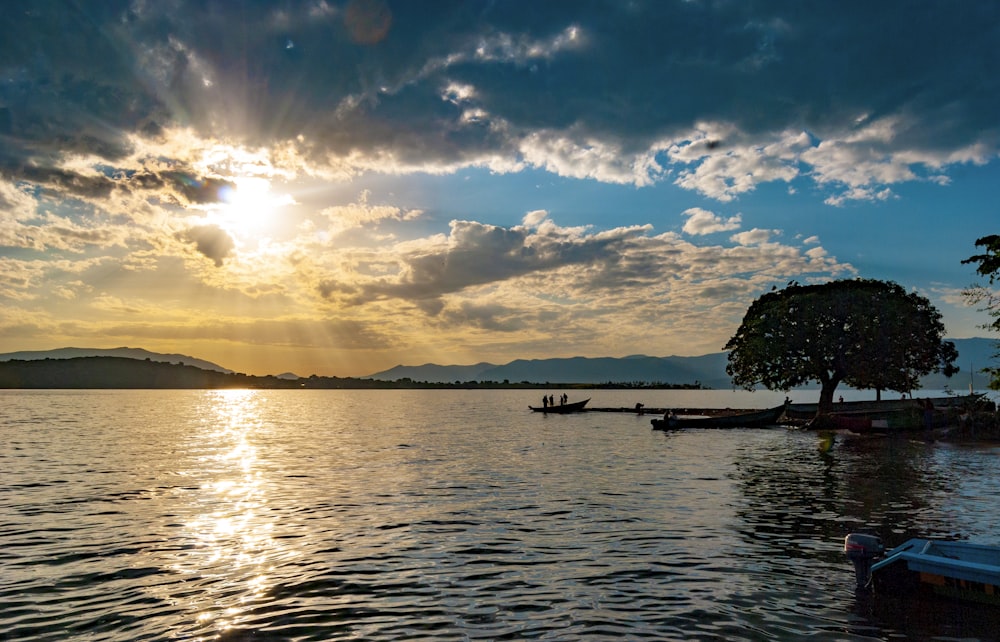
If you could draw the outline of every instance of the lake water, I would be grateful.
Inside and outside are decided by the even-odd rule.
[[[1000,446],[836,437],[783,429],[661,432],[650,430],[649,418],[611,412],[547,417],[527,411],[540,391],[1,391],[0,399],[0,639],[7,640],[879,640],[997,640],[1000,630],[1000,609],[855,596],[853,570],[842,554],[843,535],[856,530],[876,531],[891,547],[912,536],[953,537],[1000,546]],[[766,407],[783,397],[759,393],[586,390],[594,406]]]

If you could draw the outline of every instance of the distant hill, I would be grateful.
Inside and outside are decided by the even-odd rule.
[[[431,364],[416,366],[399,366],[361,378],[385,381],[392,381],[407,378],[413,381],[437,383],[460,381],[475,381],[583,384],[645,382],[649,383],[692,384],[699,381],[704,388],[724,389],[732,387],[731,379],[726,373],[727,353],[722,352],[692,357],[655,357],[640,355],[621,358],[590,358],[582,357],[551,359],[516,360],[504,365],[481,363],[471,366],[446,366]],[[922,380],[923,388],[937,390],[947,388],[964,391],[972,381],[976,390],[985,390],[987,379],[979,370],[994,362],[996,340],[987,338],[953,339],[959,354],[956,364],[961,368],[960,373],[949,379],[941,375],[930,375]]]
[[[248,379],[238,375],[203,369],[193,366],[167,363],[160,361],[123,357],[90,356],[64,359],[37,359],[0,361],[0,388],[49,389],[209,389],[234,387]]]
[[[622,358],[591,358],[579,357],[559,359],[529,360],[516,360],[504,365],[485,371],[482,376],[490,381],[519,381],[574,383],[618,383],[639,382],[677,384],[692,384],[698,382],[704,387],[721,388],[730,387],[730,378],[725,374],[726,353],[716,353],[697,357],[665,357],[633,356]]]
[[[192,366],[205,370],[226,373],[233,373],[233,371],[211,362],[180,354],[166,354],[151,352],[146,349],[122,347],[110,349],[80,348],[69,347],[43,351],[24,351],[0,354],[0,362],[14,360],[67,359],[85,357],[117,357],[144,360],[148,359],[155,362],[180,364]]]
[[[445,383],[459,381],[472,381],[495,380],[483,374],[498,367],[494,364],[482,362],[474,365],[446,365],[426,364],[419,366],[408,366],[398,365],[388,370],[360,378],[384,381],[394,381],[407,378],[414,381],[423,381],[437,383]]]
[[[652,383],[687,384],[698,382],[707,387],[728,387],[730,379],[725,373],[726,353],[717,353],[698,357],[652,357],[641,355],[619,358],[591,358],[583,357],[525,360],[519,359],[504,365],[481,363],[470,366],[444,366],[433,364],[417,366],[399,366],[363,378],[390,381],[406,378],[415,381],[442,383],[455,381],[557,383],[573,384],[646,382]]]

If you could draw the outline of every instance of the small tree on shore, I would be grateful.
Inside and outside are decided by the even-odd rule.
[[[781,290],[776,289],[760,297],[751,304],[738,330],[724,348],[729,351],[727,370],[735,385],[751,390],[759,385],[772,390],[786,390],[813,381],[820,383],[819,415],[831,410],[835,390],[841,382],[856,388],[908,392],[919,387],[919,377],[939,370],[950,376],[959,370],[953,364],[958,355],[953,343],[942,340],[944,329],[940,314],[926,298],[906,291],[896,283],[875,280],[855,279],[805,286],[794,283]]]
[[[1000,235],[990,235],[978,239],[975,243],[976,247],[981,247],[985,248],[985,253],[973,256],[961,262],[965,264],[978,263],[977,273],[982,276],[988,277],[989,284],[993,285],[1000,280]],[[963,293],[970,304],[980,306],[980,310],[986,312],[995,320],[991,323],[983,324],[983,328],[996,332],[1000,332],[1000,294],[987,287],[979,285],[974,285],[966,289]],[[991,378],[989,385],[991,389],[1000,390],[1000,368],[992,367],[982,368]],[[998,345],[998,354],[994,357],[1000,357],[1000,345]]]

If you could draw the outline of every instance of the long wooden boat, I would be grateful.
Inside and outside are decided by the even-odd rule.
[[[584,400],[571,403],[561,404],[557,404],[539,407],[529,406],[532,411],[550,414],[565,414],[585,411],[586,404],[591,400],[589,398]]]
[[[974,544],[969,542],[925,539],[911,539],[891,550],[886,558],[871,565],[871,583],[875,593],[896,594],[911,592],[928,592],[939,596],[1000,606],[1000,547]]]
[[[709,417],[694,417],[674,416],[652,419],[651,422],[653,429],[662,430],[670,430],[682,428],[749,428],[764,427],[776,425],[784,413],[785,405],[767,409],[753,412]]]
[[[835,402],[831,409],[831,414],[864,416],[877,419],[890,414],[915,409],[921,409],[927,398],[897,399]],[[962,408],[976,404],[984,395],[976,394],[939,397],[931,397],[930,400],[936,409]],[[791,419],[800,419],[805,420],[815,417],[818,409],[818,403],[790,403],[786,409],[786,416]]]

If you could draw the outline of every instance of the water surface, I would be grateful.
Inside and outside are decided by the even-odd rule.
[[[998,447],[936,444],[905,440],[830,438],[807,432],[768,430],[658,432],[650,430],[649,418],[611,412],[549,417],[527,411],[538,391],[0,391],[0,638],[14,640],[522,640],[526,639],[853,640],[997,639],[998,612],[932,603],[912,604],[855,596],[852,571],[841,551],[843,535],[854,530],[876,531],[892,546],[911,536],[952,537],[999,545]],[[748,406],[744,398],[725,393],[645,392],[647,406]],[[636,393],[590,391],[595,406],[633,406]]]

